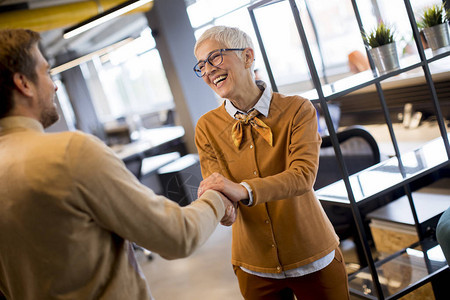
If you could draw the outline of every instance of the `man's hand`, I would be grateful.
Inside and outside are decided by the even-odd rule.
[[[219,192],[225,207],[225,214],[221,220],[220,223],[225,226],[230,226],[235,222],[236,218],[236,204],[232,202],[221,193]]]
[[[220,174],[218,173],[214,173],[208,177],[201,182],[198,191],[198,198],[202,195],[204,191],[210,189],[218,191],[224,194],[227,198],[233,202],[237,203],[241,200],[248,199],[249,196],[246,188],[240,184],[232,182]]]

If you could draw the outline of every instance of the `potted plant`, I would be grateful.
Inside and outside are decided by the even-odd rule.
[[[430,48],[434,51],[440,48],[445,47],[450,45],[449,31],[447,22],[450,15],[449,11],[446,12],[444,8],[444,4],[439,5],[434,5],[425,9],[422,14],[420,20],[417,24],[419,28],[421,28],[424,34],[428,44]]]
[[[380,22],[377,27],[368,33],[363,33],[363,38],[367,47],[369,48],[369,52],[373,59],[376,67],[381,75],[385,74],[389,72],[400,68],[396,44],[394,37],[394,30],[391,26],[384,23]]]
[[[445,17],[448,23],[449,22],[450,24],[450,5],[448,6],[447,7],[447,3],[442,4],[444,5],[444,8],[446,8],[446,12]]]

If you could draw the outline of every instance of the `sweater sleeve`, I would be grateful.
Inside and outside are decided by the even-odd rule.
[[[305,100],[300,107],[291,121],[289,145],[287,156],[288,168],[284,171],[278,174],[262,178],[256,178],[245,180],[252,188],[254,200],[253,205],[276,200],[289,198],[301,195],[312,190],[315,180],[318,168],[319,154],[321,139],[318,130],[316,111],[311,102]]]
[[[181,207],[176,203],[162,196],[158,196],[154,192],[143,185],[127,170],[123,162],[116,156],[112,150],[94,137],[79,134],[74,136],[71,143],[68,157],[70,169],[74,182],[74,192],[77,196],[76,205],[99,226],[126,239],[136,243],[169,259],[184,257],[189,255],[206,241],[224,215],[225,209],[219,194],[213,191],[206,191],[202,197],[186,207]]]
[[[221,173],[221,170],[217,156],[205,132],[206,129],[203,125],[203,119],[200,119],[196,127],[195,136],[195,141],[199,156],[201,168],[202,176],[204,178],[206,178],[215,172]]]

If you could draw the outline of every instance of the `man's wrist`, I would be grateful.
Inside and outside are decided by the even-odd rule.
[[[241,182],[240,184],[247,190],[248,194],[248,199],[244,199],[240,201],[243,205],[250,206],[252,206],[253,202],[253,193],[251,188],[249,184],[245,182]]]

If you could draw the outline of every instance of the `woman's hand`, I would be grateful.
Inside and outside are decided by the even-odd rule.
[[[225,213],[223,217],[220,222],[223,226],[230,226],[235,222],[236,218],[236,213],[237,207],[236,203],[232,202],[226,197],[221,193],[219,193],[221,197],[225,207]]]
[[[241,184],[235,183],[226,178],[222,175],[218,173],[214,173],[208,177],[201,182],[198,191],[198,198],[203,194],[203,192],[209,189],[215,190],[224,194],[231,201],[236,203],[242,200],[248,199],[249,195],[247,189],[243,186]]]

